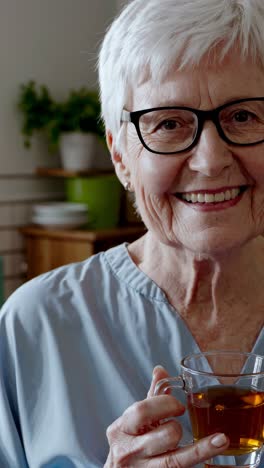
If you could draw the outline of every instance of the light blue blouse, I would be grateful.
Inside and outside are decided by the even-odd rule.
[[[108,452],[106,429],[132,403],[146,397],[151,380],[152,368],[161,363],[172,376],[180,372],[179,363],[186,354],[199,351],[198,346],[185,323],[169,303],[161,289],[134,265],[129,256],[125,243],[82,262],[65,266],[35,278],[18,289],[2,307],[0,325],[0,468],[98,468],[104,465]],[[254,352],[264,355],[264,328],[254,345]],[[188,414],[180,418],[184,428],[184,440],[190,440],[191,436]]]

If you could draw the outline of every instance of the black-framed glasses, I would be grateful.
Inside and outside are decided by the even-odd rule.
[[[233,101],[211,110],[200,110],[188,107],[177,106],[173,107],[158,107],[132,112],[123,109],[121,122],[132,122],[135,126],[139,138],[144,147],[151,152],[164,155],[181,153],[194,147],[197,143],[200,137],[205,121],[210,120],[214,123],[220,137],[229,144],[241,146],[245,146],[256,145],[264,142],[264,97],[255,97]]]

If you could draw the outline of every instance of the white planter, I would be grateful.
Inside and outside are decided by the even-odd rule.
[[[98,148],[99,143],[96,135],[92,133],[69,132],[67,133],[63,133],[60,138],[60,153],[62,165],[63,168],[69,170],[84,170],[94,168],[96,168],[96,163]]]

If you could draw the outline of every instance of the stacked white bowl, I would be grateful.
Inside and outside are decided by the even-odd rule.
[[[82,203],[60,202],[51,202],[47,203],[42,203],[33,205],[32,210],[32,221],[33,223],[49,229],[71,229],[83,226],[88,223],[88,209],[87,205]]]

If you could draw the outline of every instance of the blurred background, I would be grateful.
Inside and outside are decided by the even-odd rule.
[[[89,224],[77,229],[52,229],[52,226],[32,225],[32,205],[65,200],[65,178],[70,185],[74,180],[73,176],[83,176],[89,184],[94,173],[55,173],[61,164],[58,152],[50,153],[45,138],[40,136],[32,139],[31,147],[25,149],[21,132],[22,116],[16,107],[20,85],[34,79],[35,83],[47,85],[54,98],[63,100],[71,89],[78,89],[84,86],[90,89],[97,89],[97,76],[95,68],[98,48],[107,27],[123,4],[122,0],[2,0],[0,20],[0,47],[1,69],[0,94],[0,220],[1,302],[13,291],[26,280],[46,270],[64,263],[84,258],[98,250],[137,236],[142,228],[132,214],[122,212],[118,221],[108,226],[101,223],[100,229],[90,229]],[[60,245],[63,249],[59,255]]]

